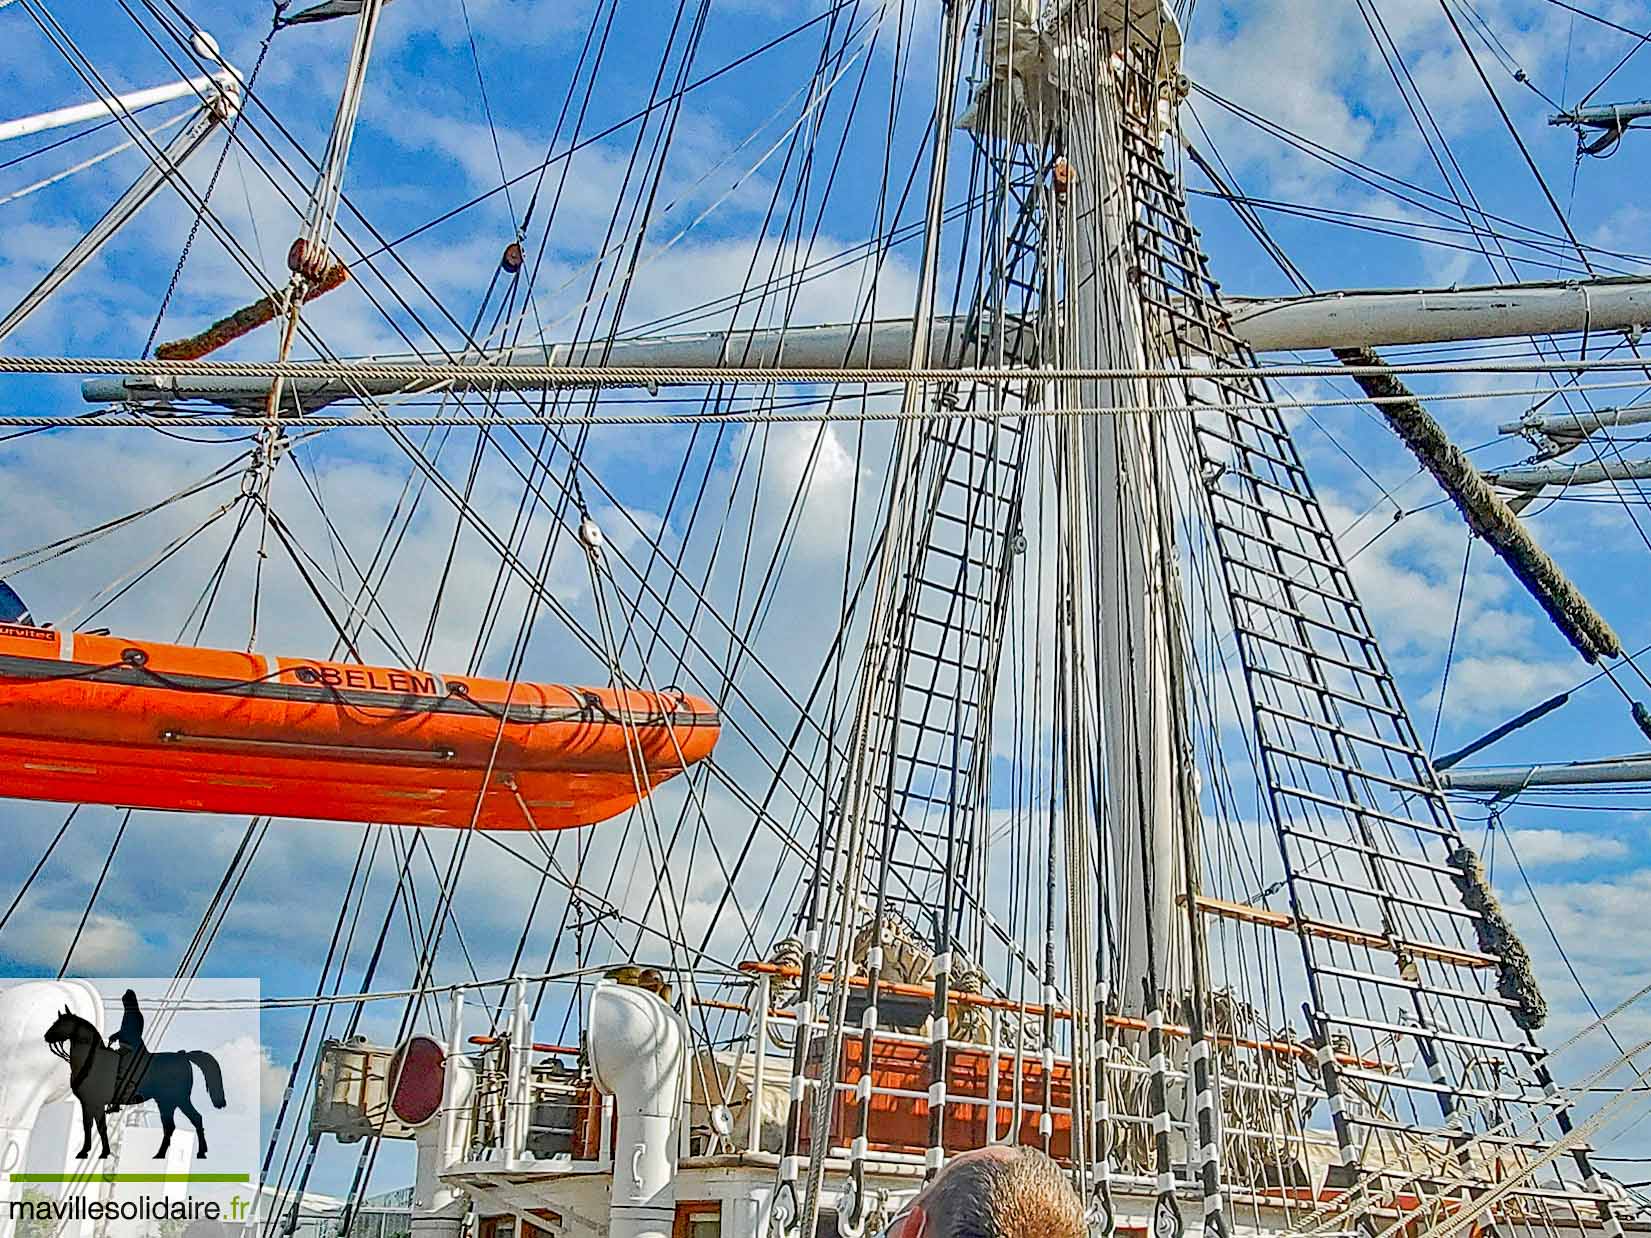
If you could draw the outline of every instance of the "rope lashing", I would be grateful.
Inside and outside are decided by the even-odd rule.
[[[1510,1014],[1516,1025],[1527,1031],[1536,1031],[1546,1022],[1549,1007],[1539,988],[1530,957],[1492,890],[1479,856],[1465,843],[1459,843],[1447,854],[1447,862],[1457,871],[1451,875],[1466,908],[1478,916],[1474,923],[1479,949],[1498,958],[1498,994],[1518,1004]]]
[[[1620,656],[1623,647],[1610,625],[1586,600],[1553,559],[1534,540],[1523,523],[1401,380],[1380,370],[1384,358],[1366,347],[1333,350],[1368,395],[1379,401],[1384,418],[1452,500],[1475,533],[1484,538],[1578,652],[1589,663]]]
[[[199,334],[160,345],[155,350],[155,357],[169,361],[190,361],[197,360],[245,336],[254,330],[275,320],[281,310],[275,297],[266,296],[217,321]],[[341,286],[348,278],[348,268],[335,260],[327,262],[332,256],[323,249],[319,262],[301,237],[293,245],[288,257],[289,267],[305,275],[307,281],[303,296],[306,303]]]
[[[1632,702],[1631,713],[1634,721],[1646,738],[1651,739],[1651,712],[1643,702],[1637,700]]]

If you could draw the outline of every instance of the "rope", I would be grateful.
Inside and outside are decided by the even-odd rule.
[[[411,416],[385,414],[351,417],[303,415],[301,423],[276,417],[282,427],[298,424],[311,428],[388,427],[475,427],[708,424],[773,424],[973,419],[1054,419],[1102,416],[1186,415],[1207,412],[1208,404],[1150,404],[1081,407],[978,409],[962,412],[944,407],[905,409],[840,411],[835,405],[816,411],[731,410],[718,407],[696,413],[568,414],[551,419],[539,414],[482,414]],[[220,414],[163,416],[149,413],[112,412],[78,416],[44,415],[0,415],[0,427],[141,428],[168,430],[180,427],[252,429],[272,424],[267,416]],[[1267,411],[1295,409],[1380,407],[1414,400],[1413,396],[1234,400],[1222,406],[1240,410]],[[1426,397],[1434,403],[1548,394],[1548,387],[1505,390],[1443,393]],[[1578,392],[1643,388],[1644,380],[1621,380],[1570,388]],[[545,387],[592,385],[575,380],[565,383],[545,383]],[[611,386],[646,386],[617,379]],[[680,378],[682,384],[709,381],[697,378]]]
[[[945,383],[988,383],[1121,380],[1326,379],[1364,375],[1417,375],[1618,372],[1651,372],[1651,362],[1637,358],[1606,358],[1547,361],[1532,359],[1368,365],[1245,365],[1126,368],[1004,367],[715,367],[508,365],[479,363],[357,362],[331,361],[240,362],[204,359],[190,362],[108,357],[0,356],[0,374],[109,375],[361,380],[372,379],[408,382],[475,381],[498,387],[512,382],[549,381],[555,386],[653,385],[659,383],[760,383],[849,384],[926,382]]]
[[[134,140],[128,140],[80,162],[0,198],[0,207],[51,186],[101,163],[130,149],[136,144]],[[173,117],[146,131],[147,135],[152,138],[176,126],[191,116],[186,112]]]
[[[175,294],[230,151],[236,142],[237,133],[244,111],[243,107],[237,106],[228,120],[226,140],[220,150],[194,218],[151,325],[144,349],[146,355],[153,349],[166,313]],[[273,25],[262,41],[254,67],[241,89],[248,98],[269,53],[273,39],[279,28],[278,23]]]

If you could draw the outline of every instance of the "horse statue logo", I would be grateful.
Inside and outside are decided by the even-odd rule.
[[[76,1159],[89,1156],[94,1125],[101,1140],[101,1158],[111,1157],[106,1122],[107,1113],[154,1100],[162,1119],[163,1139],[155,1159],[165,1159],[174,1133],[176,1112],[181,1111],[197,1132],[197,1160],[207,1157],[207,1142],[202,1116],[191,1100],[194,1066],[201,1070],[213,1108],[222,1109],[227,1106],[221,1068],[213,1055],[199,1050],[162,1053],[149,1050],[142,1041],[143,1017],[135,992],[129,988],[123,995],[123,1020],[106,1047],[101,1030],[65,1007],[43,1037],[51,1051],[70,1065],[70,1088],[80,1105],[84,1140]]]

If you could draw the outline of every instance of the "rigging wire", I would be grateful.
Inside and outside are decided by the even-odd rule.
[[[576,480],[578,480],[578,472],[573,473],[573,481],[576,485]],[[748,631],[746,631],[746,637],[750,637],[751,631],[754,631],[748,627]],[[738,607],[736,607],[735,616],[738,620]],[[827,752],[828,754],[831,748],[827,748]]]
[[[57,971],[57,978],[62,979],[67,973],[91,916],[93,909],[107,879],[118,849],[133,815],[133,809],[124,809],[120,821],[74,932],[69,941],[62,964]]]
[[[42,854],[20,886],[14,898],[0,917],[0,932],[2,932],[16,910],[26,897],[33,884],[43,870],[83,806],[77,803],[71,807],[58,830],[51,840]]]
[[[1441,674],[1438,701],[1428,746],[1429,755],[1437,751],[1438,740],[1460,629],[1473,549],[1476,541],[1476,535],[1470,530],[1467,536],[1459,587],[1457,593],[1450,634]]]
[[[547,167],[570,160],[572,155],[648,118],[652,111],[675,104],[678,100],[674,97],[663,97],[649,108],[633,113],[577,141],[560,155],[548,156],[538,165],[509,178],[504,185],[473,197],[421,225],[392,239],[382,241],[379,248],[362,254],[358,261],[364,262],[391,250],[495,196],[506,188],[538,175]],[[858,7],[860,0],[834,0],[826,9],[712,71],[686,84],[679,93],[686,95],[752,61],[818,24],[831,19],[844,10]]]
[[[1504,828],[1496,830],[1513,860],[1533,906],[1568,972],[1595,1019],[1601,1021],[1601,1027],[1620,1055],[1627,1053],[1608,1022],[1601,1013],[1560,940],[1549,916],[1520,858],[1510,831]],[[1491,805],[1491,825],[1500,825],[1500,808]]]

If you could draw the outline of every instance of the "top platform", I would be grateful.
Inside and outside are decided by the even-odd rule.
[[[1161,56],[1160,73],[1166,77],[1179,72],[1183,49],[1183,35],[1168,0],[1051,0],[1040,5],[1038,0],[1007,0],[1016,8],[1042,8],[1045,37],[1057,37],[1070,21],[1081,31],[1093,20],[1109,32],[1128,37],[1132,44],[1158,50]],[[999,0],[999,9],[1007,7],[1005,0]]]
[[[1097,71],[1093,43],[1098,32],[1112,37],[1115,46],[1127,45],[1156,55],[1159,84],[1168,85],[1180,76],[1184,37],[1167,0],[996,0],[985,40],[989,75],[979,83],[958,122],[960,127],[979,133],[995,132],[1015,109],[1004,96],[1005,89],[1033,115],[1054,115],[1063,111],[1060,98]]]

